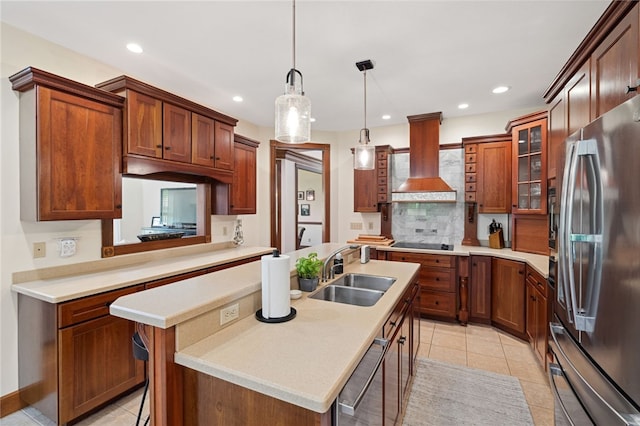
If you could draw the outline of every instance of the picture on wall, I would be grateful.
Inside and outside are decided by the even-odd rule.
[[[303,216],[310,216],[310,205],[308,204],[301,204],[300,207],[300,215]]]
[[[303,191],[298,191],[297,194],[297,199],[300,200],[304,200],[305,196],[305,192]]]

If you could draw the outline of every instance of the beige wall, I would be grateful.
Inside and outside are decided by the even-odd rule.
[[[1,23],[1,65],[0,76],[1,104],[0,183],[0,226],[1,230],[0,263],[0,396],[4,396],[18,389],[17,318],[17,297],[11,290],[12,276],[14,272],[75,263],[100,259],[100,221],[21,222],[19,216],[19,195],[18,110],[19,101],[18,93],[12,91],[8,77],[30,65],[90,85],[121,75],[122,71]],[[369,223],[379,223],[379,215],[353,213],[353,175],[350,149],[357,144],[358,130],[345,132],[312,132],[313,142],[331,144],[331,184],[328,193],[331,200],[331,242],[343,242],[361,233],[380,233],[376,224],[372,230],[366,229]],[[257,160],[257,214],[242,216],[245,245],[270,246],[269,169],[269,141],[273,134],[273,129],[256,126],[241,119],[235,132],[261,142]],[[503,132],[507,120],[531,110],[444,120],[441,132],[443,143],[459,142],[461,137]],[[408,125],[397,125],[371,129],[372,142],[379,145],[388,144],[398,148],[408,146]],[[233,229],[236,216],[212,216],[212,234],[215,242],[232,239],[232,232],[222,236],[222,228]],[[59,258],[56,252],[56,238],[65,236],[79,237],[77,255],[67,258]],[[46,242],[47,257],[33,260],[31,249],[34,242]],[[353,231],[348,228],[352,222],[365,223],[365,231]],[[145,76],[131,76],[144,81]]]

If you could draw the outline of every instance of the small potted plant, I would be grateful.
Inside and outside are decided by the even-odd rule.
[[[300,290],[309,292],[315,290],[319,281],[319,274],[324,263],[317,257],[317,253],[313,252],[306,257],[301,257],[296,260],[296,268],[298,275],[299,284]]]

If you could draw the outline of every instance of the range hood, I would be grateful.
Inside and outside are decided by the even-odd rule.
[[[402,185],[392,192],[392,202],[443,202],[456,203],[456,191],[449,186],[439,175],[439,129],[442,119],[442,112],[436,112],[427,114],[408,116],[410,130],[409,153],[409,162],[410,168],[409,177]]]

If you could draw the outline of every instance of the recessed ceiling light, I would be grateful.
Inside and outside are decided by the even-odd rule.
[[[128,50],[134,53],[142,53],[143,51],[142,47],[139,44],[135,43],[128,43],[126,46]]]
[[[465,109],[469,107],[469,104],[465,103],[462,103],[458,105],[458,108],[461,109]]]
[[[386,114],[382,116],[382,119],[384,120],[388,120],[392,117],[390,115]]]
[[[310,120],[310,122],[314,122],[317,120],[315,118],[311,117]]]
[[[491,91],[495,94],[499,94],[507,92],[510,88],[509,86],[500,86],[496,87]]]
[[[232,98],[234,100],[232,101],[238,102],[242,102],[243,100],[244,99],[240,96],[237,96],[237,95]]]

